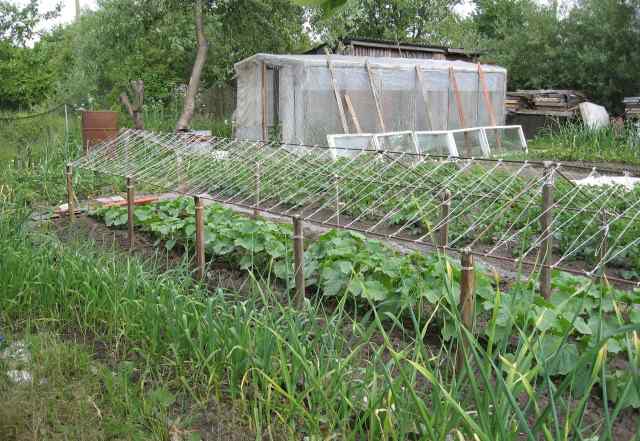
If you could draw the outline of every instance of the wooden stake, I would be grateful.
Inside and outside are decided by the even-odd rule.
[[[347,106],[347,109],[353,121],[357,133],[362,133],[362,130],[360,124],[349,96],[350,95],[346,94],[344,96],[345,102]]]
[[[450,213],[451,198],[452,196],[449,190],[445,189],[441,195],[441,214],[440,221],[442,224],[439,230],[438,246],[443,247],[443,251],[447,252],[445,249],[448,245],[448,230],[449,222],[448,218]]]
[[[70,221],[73,222],[75,221],[75,208],[74,203],[73,180],[73,167],[71,163],[66,164],[66,179],[67,195],[68,213]]]
[[[339,226],[340,222],[340,202],[339,183],[339,179],[338,175],[334,174],[333,177],[334,185],[335,189],[336,207],[336,217],[337,223]]]
[[[464,248],[461,253],[461,272],[460,295],[460,307],[462,324],[469,332],[473,332],[475,317],[475,277],[474,260],[470,248]],[[464,362],[464,347],[467,347],[467,341],[463,334],[461,345],[458,349],[456,364],[456,372],[461,372]]]
[[[204,207],[201,198],[197,196],[194,196],[195,210],[196,244],[195,242],[196,254],[196,263],[197,267],[196,276],[198,280],[203,280],[205,276],[205,258],[204,235]]]
[[[377,89],[374,82],[373,73],[369,64],[366,60],[365,65],[367,72],[370,86],[373,97],[375,103],[377,114],[379,124],[382,132],[386,132],[385,124],[384,124],[382,104],[381,104]]]
[[[418,84],[419,89],[423,98],[425,109],[425,113],[429,131],[430,130],[435,130],[433,123],[433,119],[432,119],[426,92],[424,88],[424,80],[420,66],[416,65],[415,69],[416,71],[416,76]]]
[[[260,172],[260,165],[258,161],[256,161],[255,168],[255,207],[253,214],[253,218],[257,218],[259,213],[258,208],[260,204],[260,181],[261,177]]]
[[[303,222],[299,216],[293,216],[293,225],[294,233],[293,237],[294,257],[294,270],[296,290],[295,297],[295,306],[298,308],[302,308],[304,304],[305,293],[304,264],[303,230]]]
[[[552,207],[554,203],[553,188],[554,190],[553,175],[550,162],[545,161],[544,166],[544,172],[545,182],[542,189],[542,207],[543,213],[540,219],[541,225],[541,234],[544,238],[540,252],[540,292],[545,299],[549,298],[551,294],[551,275],[552,249],[553,245],[551,231],[551,225],[553,221]]]
[[[602,238],[600,251],[599,255],[600,261],[600,274],[599,281],[603,283],[606,279],[606,265],[604,262],[607,256],[608,252],[608,242],[609,228],[608,223],[609,215],[607,210],[603,209],[601,213],[601,224],[603,228],[603,234]]]
[[[342,102],[342,99],[338,90],[336,76],[333,64],[331,61],[330,55],[327,48],[325,46],[325,52],[327,59],[327,63],[330,73],[332,86],[336,101],[343,130],[344,134],[349,134],[349,129],[344,110]]]
[[[134,204],[135,196],[134,191],[133,180],[131,176],[127,176],[126,179],[127,196],[128,222],[128,233],[129,249],[130,251],[134,249],[135,242],[134,229]]]

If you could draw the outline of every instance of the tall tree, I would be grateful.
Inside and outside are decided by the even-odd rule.
[[[200,86],[200,81],[207,57],[208,49],[208,42],[205,33],[203,14],[203,4],[202,0],[195,0],[194,6],[195,26],[197,46],[196,56],[185,95],[183,110],[177,122],[176,129],[178,131],[188,130],[190,122],[195,111],[195,102],[197,93]]]
[[[329,41],[344,37],[355,37],[384,39],[398,41],[407,41],[449,45],[459,45],[468,39],[467,28],[461,25],[462,20],[452,9],[463,1],[459,0],[349,0],[331,16],[327,19],[325,14],[317,14],[312,21],[315,28],[323,39]]]

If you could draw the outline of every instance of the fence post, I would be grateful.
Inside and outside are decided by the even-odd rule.
[[[607,256],[608,252],[608,243],[609,227],[608,223],[609,215],[607,210],[603,209],[601,213],[601,224],[603,228],[603,233],[600,251],[599,256],[600,262],[599,281],[602,282],[606,279],[606,265],[604,262]]]
[[[261,190],[260,183],[261,176],[260,175],[260,165],[258,161],[256,161],[254,174],[255,176],[255,207],[253,213],[253,217],[257,219],[259,212],[257,208],[260,204],[260,194]]]
[[[440,220],[441,226],[438,233],[438,246],[443,248],[445,252],[448,245],[448,235],[449,219],[451,200],[452,195],[449,190],[445,189],[441,195],[441,207]]]
[[[73,222],[75,221],[75,208],[74,203],[73,180],[73,167],[71,163],[67,163],[66,168],[66,181],[67,193],[68,213],[70,221]]]
[[[196,262],[197,267],[196,276],[198,280],[203,280],[205,276],[205,260],[204,237],[204,209],[202,201],[199,196],[194,196],[195,212],[196,244],[195,242]]]
[[[475,317],[475,276],[474,259],[470,248],[464,248],[461,253],[461,270],[460,293],[460,309],[462,321],[462,326],[470,332],[473,332]],[[466,336],[462,333],[462,341],[457,353],[456,366],[456,372],[460,372],[464,363],[464,349],[467,345]]]
[[[293,237],[294,257],[294,270],[296,290],[295,297],[295,306],[298,308],[302,308],[304,303],[305,293],[304,264],[303,232],[303,223],[300,216],[293,216],[293,227],[294,233]]]
[[[333,178],[335,190],[336,206],[336,222],[339,226],[340,224],[340,203],[339,182],[339,178],[337,174],[333,174]]]
[[[545,181],[542,190],[542,213],[540,221],[541,223],[541,236],[544,238],[541,249],[540,264],[540,278],[539,282],[541,295],[546,299],[550,298],[551,292],[551,269],[553,244],[551,232],[551,227],[553,220],[552,207],[554,203],[554,197],[553,192],[554,188],[553,175],[550,162],[545,161],[543,174]]]
[[[129,249],[130,251],[134,249],[135,240],[134,223],[134,206],[135,196],[134,191],[133,180],[131,176],[127,176],[126,179],[127,196],[128,222],[128,233]]]

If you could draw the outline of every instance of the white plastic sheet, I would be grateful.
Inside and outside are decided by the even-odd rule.
[[[465,128],[489,125],[489,114],[479,78],[477,64],[460,61],[392,58],[359,57],[331,55],[330,60],[333,67],[338,95],[343,104],[349,135],[357,132],[353,116],[358,120],[362,133],[449,130],[463,128],[457,106],[460,100]],[[322,55],[280,55],[258,54],[235,64],[238,90],[237,105],[234,117],[236,138],[261,139],[264,131],[270,133],[277,127],[282,142],[315,145],[324,143],[328,134],[344,134],[332,81],[327,57]],[[506,69],[497,66],[483,65],[489,97],[498,124],[504,124],[504,101],[506,93]],[[265,80],[266,102],[262,106],[262,64],[269,66]],[[274,75],[278,76],[278,101],[272,99]],[[371,83],[378,92],[381,115],[378,114]],[[349,95],[355,115],[351,115],[345,104],[344,96]],[[458,87],[458,97],[453,86],[453,77]],[[263,107],[268,113],[263,120]]]

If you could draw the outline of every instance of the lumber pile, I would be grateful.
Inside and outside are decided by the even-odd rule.
[[[640,119],[640,97],[625,97],[623,101],[625,108],[625,114],[627,118]]]
[[[521,111],[536,111],[542,113],[569,112],[573,112],[579,104],[586,101],[585,95],[580,92],[571,90],[519,90],[515,92],[508,92],[505,104],[508,111],[516,112]]]

